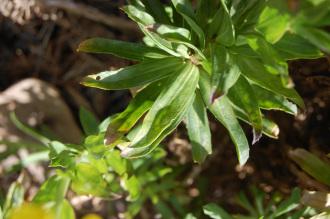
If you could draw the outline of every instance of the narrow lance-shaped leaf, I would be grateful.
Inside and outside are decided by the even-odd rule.
[[[248,4],[250,3],[251,8],[245,11],[240,18],[238,23],[236,19],[235,27],[237,31],[238,32],[243,33],[248,32],[252,30],[254,30],[259,18],[267,3],[265,3],[269,0],[251,0],[249,1],[240,1],[240,3],[243,2],[249,2]]]
[[[208,154],[211,154],[212,152],[211,134],[206,109],[202,98],[198,92],[193,104],[188,111],[187,116],[186,125],[188,132],[189,137],[192,147],[192,152],[194,161],[200,163],[204,161]]]
[[[309,41],[323,51],[328,54],[330,54],[330,34],[327,32],[323,30],[312,27],[307,27],[303,25],[297,25],[293,27],[294,31],[304,38]]]
[[[277,124],[272,121],[267,119],[268,118],[264,118],[262,119],[262,123],[263,129],[262,127],[263,134],[264,134],[271,138],[278,139],[279,134],[280,130]],[[245,112],[244,112],[239,109],[235,108],[237,106],[233,105],[235,114],[238,118],[240,120],[250,125],[252,125],[252,123],[250,122],[248,117]]]
[[[155,24],[147,27],[148,29],[149,30],[157,33],[162,37],[170,41],[172,39],[176,40],[180,40],[189,42],[190,40],[191,35],[190,31],[184,28],[169,25],[159,24]]]
[[[173,58],[171,57],[152,61],[148,61],[121,69],[113,71],[108,71],[102,72],[98,74],[85,77],[81,83],[86,86],[100,88],[100,89],[111,90],[125,89],[137,87],[145,85],[151,82],[159,80],[169,76],[174,73],[178,71],[182,68],[183,63],[183,59]]]
[[[129,18],[138,23],[140,23],[146,26],[155,24],[156,22],[152,16],[143,9],[143,8],[132,5],[126,5],[128,6],[124,6],[122,9],[129,17]]]
[[[137,43],[125,42],[111,39],[97,38],[91,38],[81,43],[76,51],[83,52],[96,53],[109,54],[117,56],[123,58],[131,60],[139,61],[143,61],[147,59],[158,59],[168,57],[169,55],[163,51],[157,48],[145,46],[145,45]]]
[[[200,27],[204,30],[206,30],[206,28],[210,21],[213,17],[217,10],[219,6],[219,1],[209,0],[199,0],[196,12],[196,19]]]
[[[150,109],[161,89],[161,82],[155,82],[145,88],[137,94],[129,104],[127,108],[121,113],[116,116],[110,123],[107,129],[105,139],[105,144],[108,145],[115,144],[120,138],[124,136],[124,134],[128,133],[130,130],[146,112]]]
[[[183,45],[179,45],[161,37],[162,36],[150,30],[151,25],[147,26],[143,26],[142,24],[139,24],[139,26],[143,33],[147,36],[150,41],[154,43],[154,45],[175,57],[180,57],[189,58],[188,49],[187,47]]]
[[[280,95],[276,94],[257,85],[253,84],[252,86],[255,94],[257,98],[258,102],[260,108],[268,110],[280,110],[293,115],[296,115],[298,111],[297,106],[293,103],[289,101],[284,97]]]
[[[209,97],[211,92],[210,87],[210,78],[207,72],[203,71],[200,71],[200,78],[199,85],[200,89],[204,102],[215,117],[225,126],[229,133],[236,147],[237,156],[239,161],[240,165],[244,165],[249,157],[249,145],[245,135],[238,121],[230,102],[226,96],[223,96],[212,103],[214,104],[209,104]]]
[[[250,34],[248,35],[247,36],[247,41],[251,48],[260,55],[260,57],[265,65],[268,71],[272,73],[272,74],[279,75],[281,78],[283,86],[289,88],[293,87],[293,85],[292,81],[289,76],[288,68],[288,64],[286,62],[279,54],[276,49],[261,36],[256,34]]]
[[[170,78],[167,85],[164,87],[150,110],[143,121],[142,126],[135,138],[132,141],[131,145],[121,153],[125,156],[133,156],[147,150],[152,146],[155,141],[161,141],[160,136],[163,138],[172,131],[173,131],[182,119],[185,113],[192,103],[192,97],[193,99],[198,80],[198,68],[190,63],[187,63],[184,69],[177,72],[176,77]],[[175,123],[175,127],[172,127],[173,123]],[[165,136],[161,135],[164,133],[166,134]]]
[[[159,48],[164,51],[174,56],[179,57],[182,55],[174,50],[176,50],[176,49],[174,44],[162,38],[157,34],[150,31],[148,28],[152,27],[156,22],[155,21],[151,15],[141,9],[136,7],[132,5],[128,5],[130,6],[123,7],[124,12],[134,21],[137,23],[141,30],[148,38],[150,40]]]
[[[99,121],[95,116],[94,114],[87,110],[83,107],[81,107],[79,111],[79,116],[81,124],[86,135],[90,135],[97,134],[98,132],[98,127],[100,122]]]
[[[261,137],[262,133],[262,118],[258,103],[257,97],[255,95],[253,89],[250,84],[244,77],[245,76],[241,76],[230,90],[228,94],[229,99],[237,106],[241,108],[244,112],[245,111],[249,118],[249,122],[250,120],[254,129],[253,134],[254,134],[253,138],[253,142],[252,144],[256,143]]]
[[[304,103],[302,99],[299,95],[295,90],[291,88],[287,88],[283,87],[282,83],[280,78],[268,72],[267,70],[259,60],[254,58],[246,57],[242,58],[236,55],[235,56],[235,61],[239,66],[242,74],[246,76],[248,79],[253,81],[260,86],[264,88],[284,96],[290,99],[304,109]]]
[[[305,172],[312,176],[319,181],[329,186],[330,186],[330,164],[323,161],[320,158],[313,154],[303,149],[295,149],[289,153],[291,159],[297,163]]]
[[[220,19],[221,20],[221,24],[217,32],[216,41],[217,42],[223,45],[228,46],[232,46],[235,42],[235,29],[229,12],[224,1],[225,0],[221,0],[221,5],[218,13],[220,14],[219,20]]]
[[[135,148],[128,148],[123,150],[122,155],[127,157],[136,158],[140,157],[145,156],[155,150],[166,136],[173,132],[181,122],[189,109],[189,107],[187,107],[187,108],[181,111],[176,118],[172,120],[170,126],[165,129],[162,133],[151,145],[143,147]],[[128,135],[128,139],[132,140],[140,133],[138,133],[141,127],[140,125],[137,130],[133,129]],[[190,106],[192,105],[195,97],[194,93],[191,98],[190,97],[186,105]],[[132,136],[134,137],[130,137],[131,133],[133,133]]]
[[[239,77],[240,73],[239,68],[232,61],[225,47],[220,45],[214,44],[211,48],[212,63],[211,86],[212,87],[211,91],[210,102],[213,102],[217,98],[228,93],[228,91],[236,82]]]
[[[275,47],[279,52],[282,57],[287,60],[306,59],[313,59],[322,57],[324,55],[316,46],[312,44],[307,40],[296,34],[291,33],[287,33],[275,44],[274,45]]]
[[[162,4],[160,0],[142,0],[146,8],[146,10],[150,12],[151,14],[155,19],[158,23],[166,24],[170,24],[170,20],[165,10],[165,8],[163,4]]]
[[[205,47],[205,36],[204,32],[201,28],[197,23],[196,20],[196,16],[193,10],[191,5],[188,1],[184,0],[172,0],[172,2],[176,10],[184,19],[189,25],[196,34],[198,36],[200,47],[203,48]]]

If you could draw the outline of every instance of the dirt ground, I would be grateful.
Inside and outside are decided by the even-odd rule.
[[[0,91],[4,91],[13,84],[25,78],[38,78],[51,84],[58,89],[63,99],[72,111],[73,117],[77,122],[79,106],[83,106],[92,111],[101,119],[124,109],[131,97],[127,91],[114,91],[108,92],[83,87],[79,83],[80,79],[85,75],[105,69],[122,67],[131,63],[111,56],[83,54],[77,53],[76,49],[79,43],[88,38],[93,36],[112,38],[129,41],[138,41],[141,36],[134,24],[130,23],[125,16],[117,7],[122,5],[124,1],[87,0],[75,1],[73,5],[63,4],[45,0],[39,6],[36,0],[35,5],[7,9],[6,14],[0,10]],[[255,185],[267,192],[278,191],[284,194],[289,194],[293,187],[324,190],[328,189],[316,182],[298,168],[288,157],[288,151],[299,147],[307,149],[318,155],[322,156],[330,152],[330,57],[316,60],[303,60],[291,62],[290,69],[296,88],[303,98],[306,105],[306,110],[300,112],[296,118],[280,112],[272,112],[268,115],[278,123],[281,131],[279,139],[275,140],[264,137],[256,144],[251,147],[251,157],[246,166],[242,168],[238,168],[234,147],[224,129],[213,118],[211,123],[215,153],[201,166],[193,165],[189,153],[189,147],[185,142],[186,136],[184,128],[180,127],[166,142],[169,153],[168,163],[172,165],[179,163],[186,166],[184,173],[180,178],[189,181],[186,188],[188,193],[194,195],[194,191],[199,190],[199,198],[191,203],[191,209],[200,205],[200,199],[206,202],[213,201],[221,204],[228,209],[236,210],[233,204],[233,196],[242,190],[246,191],[251,185]],[[5,190],[4,183],[13,180],[15,176],[0,176],[1,187]],[[246,132],[251,140],[253,131],[246,127]],[[13,15],[16,11],[21,17]],[[95,16],[91,17],[89,12],[93,12]]]

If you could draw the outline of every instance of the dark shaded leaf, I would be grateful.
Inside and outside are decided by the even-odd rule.
[[[81,124],[86,135],[93,135],[98,133],[99,120],[90,112],[85,109],[86,108],[81,107],[79,111],[79,116]]]
[[[260,138],[262,133],[262,118],[258,103],[258,100],[251,85],[250,84],[244,77],[245,76],[241,76],[237,81],[233,87],[229,90],[228,96],[229,98],[233,103],[244,111],[245,111],[254,129],[254,135],[253,142],[252,144],[256,143]]]
[[[209,123],[205,106],[203,101],[199,93],[198,93],[193,104],[188,111],[187,116],[186,126],[188,131],[189,138],[191,142],[192,146],[192,152],[194,161],[200,163],[204,161],[207,156],[212,153],[211,133],[210,130]]]

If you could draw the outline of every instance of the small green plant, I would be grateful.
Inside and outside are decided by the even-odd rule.
[[[139,62],[134,65],[113,71],[106,71],[86,77],[82,82],[83,85],[109,90],[140,88],[138,92],[125,111],[117,115],[110,124],[105,135],[105,144],[120,147],[122,156],[132,158],[143,156],[154,150],[164,138],[172,132],[184,120],[192,146],[193,159],[197,162],[202,162],[212,151],[211,136],[208,119],[207,111],[211,112],[214,116],[228,131],[236,147],[239,164],[244,164],[249,156],[249,144],[238,120],[249,123],[253,128],[253,145],[264,134],[272,138],[277,138],[279,131],[278,126],[264,116],[263,110],[281,110],[294,116],[297,112],[297,106],[304,107],[303,101],[293,88],[293,83],[289,76],[287,60],[303,58],[318,58],[330,49],[330,35],[318,27],[329,24],[323,21],[330,11],[326,1],[306,1],[298,13],[291,13],[281,1],[254,0],[250,1],[232,0],[201,0],[194,3],[186,0],[172,0],[170,4],[163,5],[160,1],[132,0],[122,10],[139,26],[144,35],[144,44],[132,43],[100,38],[89,39],[79,46],[78,51],[112,54],[120,57]],[[132,138],[127,138],[130,132],[138,133]],[[313,14],[313,10],[319,10],[323,13]],[[307,19],[309,13],[313,15],[313,20]],[[317,5],[308,9],[311,4]]]
[[[297,114],[298,106],[303,108],[304,104],[301,98],[293,88],[293,83],[289,76],[287,61],[302,58],[318,58],[330,52],[330,35],[321,28],[330,24],[330,5],[327,0],[303,0],[296,11],[289,8],[280,0],[200,0],[196,1],[173,0],[164,5],[161,0],[130,0],[128,5],[121,9],[139,26],[144,35],[144,44],[97,38],[87,40],[79,46],[78,51],[112,54],[138,63],[137,64],[113,71],[107,71],[85,77],[81,84],[107,90],[138,89],[137,93],[124,111],[106,119],[101,123],[85,110],[81,110],[80,118],[86,137],[77,145],[61,143],[43,136],[19,122],[13,113],[11,118],[18,128],[40,141],[45,147],[35,147],[36,152],[10,170],[17,171],[32,163],[46,160],[57,171],[40,188],[32,203],[41,207],[53,219],[74,219],[74,212],[65,197],[70,188],[77,194],[90,195],[106,198],[123,199],[127,207],[123,213],[125,218],[132,218],[139,214],[145,203],[152,203],[152,210],[161,214],[163,218],[183,218],[186,213],[182,206],[190,198],[186,195],[181,195],[181,183],[176,180],[177,169],[166,166],[164,160],[167,151],[158,147],[164,138],[174,131],[181,122],[185,123],[192,146],[193,160],[202,163],[212,151],[211,134],[208,117],[208,110],[227,129],[236,147],[238,161],[242,166],[249,158],[249,144],[239,121],[249,124],[253,127],[253,143],[257,142],[263,133],[272,138],[278,138],[279,128],[275,123],[265,117],[264,110],[280,110],[293,115]],[[212,218],[297,218],[306,211],[291,212],[298,207],[299,191],[293,190],[291,197],[283,202],[264,202],[264,193],[253,189],[255,199],[253,205],[244,194],[240,194],[239,204],[248,211],[250,215],[237,217],[229,215],[220,207],[213,204],[205,206],[204,213]],[[0,219],[10,219],[16,209],[24,205],[24,191],[21,178],[10,187],[6,199],[0,202]],[[296,162],[310,174],[328,184],[329,176],[320,174],[316,169],[328,167],[309,155],[307,160],[312,160],[313,165],[307,165],[304,159],[296,158]],[[14,153],[19,146],[15,144],[8,153]],[[185,218],[195,218],[191,214]]]
[[[20,171],[25,165],[46,160],[50,162],[48,166],[56,170],[55,174],[47,179],[40,187],[38,192],[27,206],[29,212],[34,210],[38,212],[49,213],[52,215],[49,219],[74,219],[75,215],[72,207],[66,199],[67,194],[70,189],[79,195],[90,195],[107,199],[122,200],[125,204],[126,208],[122,213],[127,219],[132,218],[139,214],[146,202],[152,202],[153,210],[166,218],[175,218],[178,214],[181,218],[186,214],[183,205],[187,199],[182,186],[176,179],[178,173],[169,166],[165,164],[164,159],[166,155],[166,151],[162,148],[158,148],[152,153],[143,158],[133,160],[121,157],[118,149],[104,147],[103,142],[105,130],[112,118],[110,117],[100,122],[89,112],[84,109],[80,109],[80,120],[86,136],[80,145],[66,144],[53,140],[41,135],[34,130],[26,126],[17,119],[13,112],[11,117],[19,129],[35,138],[37,140],[44,143],[45,150],[41,152],[35,152],[10,169],[10,171]],[[0,201],[0,219],[12,219],[15,209],[25,208],[24,203],[24,198],[25,190],[22,184],[24,173],[20,178],[12,184],[5,199]],[[171,196],[173,192],[177,196]],[[41,160],[39,154],[42,153]]]

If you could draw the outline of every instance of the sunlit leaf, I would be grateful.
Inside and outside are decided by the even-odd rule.
[[[167,135],[177,126],[192,103],[194,96],[194,92],[196,88],[198,80],[198,69],[194,65],[187,63],[185,67],[181,72],[177,72],[176,77],[169,79],[169,83],[165,86],[158,97],[150,110],[144,119],[142,126],[137,135],[133,140],[129,148],[126,149],[121,153],[126,156],[131,156],[147,149],[157,140],[158,144],[161,139],[159,139],[160,135],[163,139]],[[171,126],[175,123],[175,127]]]
[[[109,90],[125,89],[137,87],[142,86],[148,83],[162,79],[169,76],[174,73],[179,71],[183,63],[183,60],[176,58],[166,58],[155,61],[151,61],[145,62],[114,71],[108,71],[102,72],[98,74],[85,77],[81,83],[86,86]]]
[[[204,102],[206,103],[209,109],[216,118],[225,126],[229,133],[236,147],[237,156],[240,164],[243,165],[245,164],[249,156],[249,145],[245,135],[238,121],[230,102],[226,96],[223,96],[214,101],[214,103],[209,104],[209,97],[211,92],[210,87],[210,79],[207,73],[203,71],[200,71],[200,80],[199,85]]]

